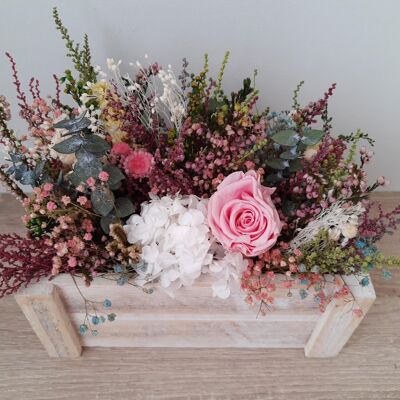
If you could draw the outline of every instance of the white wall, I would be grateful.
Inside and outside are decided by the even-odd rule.
[[[80,38],[84,32],[88,33],[92,44],[94,63],[104,66],[107,56],[134,62],[145,54],[165,65],[170,63],[179,71],[181,56],[187,56],[195,71],[201,66],[203,53],[208,51],[213,69],[217,69],[226,49],[231,50],[231,58],[225,79],[226,89],[234,89],[255,67],[259,70],[258,85],[262,92],[262,102],[277,110],[290,108],[292,91],[301,79],[307,81],[300,98],[304,102],[318,98],[332,82],[337,82],[338,86],[330,107],[336,133],[347,133],[360,127],[377,140],[375,161],[370,168],[371,176],[385,175],[392,180],[391,190],[400,190],[400,134],[399,130],[400,62],[400,1],[396,0],[251,0],[247,1],[239,0],[139,0],[0,0],[0,52],[11,51],[17,61],[21,77],[25,82],[33,75],[40,79],[43,93],[53,93],[52,73],[60,74],[70,63],[65,57],[65,49],[51,18],[52,6],[57,5],[63,20],[74,38]],[[0,90],[15,106],[15,94],[6,57],[0,56]],[[15,120],[13,126],[22,133],[26,125]]]

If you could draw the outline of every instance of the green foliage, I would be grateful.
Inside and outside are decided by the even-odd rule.
[[[306,272],[313,272],[317,269],[319,274],[340,274],[367,273],[373,268],[382,268],[383,266],[392,267],[400,267],[400,257],[386,257],[380,252],[375,250],[369,252],[365,255],[355,247],[350,245],[345,247],[339,246],[337,241],[331,240],[327,231],[320,231],[315,239],[300,247],[303,256],[298,261],[305,266]]]
[[[222,86],[222,82],[225,69],[229,59],[230,52],[228,51],[227,51],[224,56],[218,76],[217,81],[217,83],[214,91],[214,95],[217,100],[222,100],[223,95]]]
[[[298,96],[302,86],[305,84],[304,80],[303,80],[299,82],[299,83],[294,91],[292,99],[293,101],[293,109],[298,110],[300,109],[300,105],[298,101]]]
[[[192,78],[191,86],[192,90],[188,95],[188,113],[196,119],[197,115],[201,114],[203,109],[204,99],[206,95],[205,91],[207,86],[207,75],[209,70],[208,59],[208,54],[204,54],[204,64],[203,69],[197,76],[192,73],[191,80]]]
[[[330,239],[327,231],[321,231],[314,239],[300,248],[303,256],[299,261],[305,265],[307,272],[311,272],[311,270],[317,266],[319,274],[352,274],[360,271],[361,270],[367,270],[369,264],[372,260],[370,256],[366,257],[361,256],[354,247],[350,246],[346,247],[342,247],[338,246],[338,242]]]
[[[287,130],[283,130],[278,132],[272,136],[272,140],[276,143],[280,145],[287,146],[294,146],[298,143],[300,139],[300,135],[294,130],[289,129]]]
[[[308,146],[310,145],[314,145],[320,142],[323,138],[325,134],[325,132],[321,130],[318,130],[308,129],[304,131],[301,139],[302,143]]]
[[[120,218],[125,218],[134,212],[134,207],[132,203],[129,199],[123,197],[115,198],[113,191],[117,190],[121,185],[121,181],[126,178],[117,166],[108,164],[103,166],[101,159],[110,149],[110,144],[100,136],[92,134],[88,127],[88,119],[81,116],[58,122],[57,127],[68,130],[68,138],[53,147],[55,151],[65,154],[69,154],[74,153],[77,159],[72,172],[67,175],[68,181],[75,187],[82,183],[86,182],[88,178],[92,177],[96,179],[103,170],[109,174],[107,183],[98,184],[91,192],[91,200],[94,212],[101,215],[100,224],[104,231],[108,234],[110,223],[120,222]]]
[[[53,16],[56,26],[57,30],[59,30],[64,41],[68,51],[67,56],[71,58],[74,64],[75,69],[79,72],[80,81],[85,83],[88,81],[92,82],[96,82],[96,74],[91,64],[91,54],[87,34],[84,35],[84,42],[81,50],[79,43],[74,43],[69,34],[67,28],[63,24],[59,16],[58,11],[55,6],[53,9]]]
[[[112,191],[108,188],[104,186],[99,185],[92,191],[91,198],[92,203],[94,211],[99,214],[103,216],[107,216],[113,209],[115,200]]]
[[[59,153],[64,154],[71,154],[76,152],[80,149],[83,142],[83,138],[81,136],[75,135],[77,136],[72,136],[68,138],[61,142],[60,142],[53,146],[53,150]]]

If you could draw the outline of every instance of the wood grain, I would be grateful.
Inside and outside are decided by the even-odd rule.
[[[196,399],[235,400],[354,400],[365,400],[400,399],[400,273],[395,273],[392,280],[386,282],[377,272],[372,277],[378,298],[362,323],[338,357],[331,359],[306,359],[302,349],[124,349],[93,348],[84,350],[82,359],[70,361],[50,359],[12,297],[0,300],[0,400],[73,400],[78,399],[123,400],[127,399],[172,400]],[[22,209],[10,196],[0,196],[0,231],[9,232],[23,229],[19,222]],[[400,255],[398,234],[385,239],[381,247],[389,254]],[[378,195],[388,208],[400,202],[400,194],[383,193]]]
[[[76,327],[72,325],[70,317],[60,296],[58,287],[43,280],[40,284],[30,286],[19,291],[15,298],[17,303],[20,307],[41,342],[51,357],[56,357],[75,358],[80,356],[82,350]]]

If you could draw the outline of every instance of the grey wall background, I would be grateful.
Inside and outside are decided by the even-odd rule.
[[[258,87],[262,92],[261,103],[277,110],[290,108],[292,91],[301,79],[307,81],[299,97],[303,103],[319,98],[333,81],[338,83],[337,90],[331,101],[330,112],[334,119],[334,132],[347,133],[361,128],[377,140],[375,160],[369,169],[371,178],[384,175],[392,180],[389,190],[400,190],[400,125],[398,121],[400,114],[400,1],[396,0],[203,0],[199,1],[183,0],[50,0],[0,0],[0,92],[8,97],[16,116],[16,101],[9,66],[3,53],[7,50],[13,54],[18,64],[21,79],[25,84],[32,75],[40,79],[43,94],[54,92],[52,73],[61,74],[70,64],[66,58],[64,45],[55,29],[51,14],[53,6],[57,6],[64,22],[74,39],[80,39],[85,31],[91,40],[94,63],[105,67],[106,57],[121,59],[127,64],[143,57],[145,53],[163,65],[171,64],[179,72],[181,58],[185,56],[189,59],[191,68],[196,71],[202,66],[204,52],[208,52],[213,72],[218,69],[225,50],[231,50],[231,59],[226,72],[224,84],[227,90],[236,88],[243,78],[251,74],[254,68],[258,69]],[[27,127],[23,123],[14,118],[13,127],[22,134]]]

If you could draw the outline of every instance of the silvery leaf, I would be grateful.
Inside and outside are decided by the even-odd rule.
[[[69,154],[77,152],[80,148],[82,144],[83,141],[81,137],[77,135],[70,137],[59,143],[53,146],[53,150],[59,153],[64,154]]]
[[[98,213],[103,216],[107,215],[113,210],[114,206],[114,196],[112,192],[107,188],[103,186],[97,186],[93,191],[91,195],[91,200],[93,205],[93,209]]]
[[[272,136],[272,140],[280,145],[287,146],[295,146],[298,142],[300,138],[299,134],[294,130],[283,130],[278,132]]]
[[[128,198],[124,197],[121,197],[116,199],[115,204],[117,216],[123,218],[128,216],[134,213],[135,209],[132,203]]]
[[[68,130],[69,133],[77,133],[90,126],[91,122],[88,118],[85,117],[85,113],[82,113],[81,115],[77,117],[73,117],[69,119],[66,119],[55,124],[53,128],[59,129],[63,129]]]
[[[123,174],[119,168],[114,165],[108,164],[110,165],[104,165],[103,170],[109,174],[108,184],[111,186],[115,185],[124,179],[125,179],[125,175]]]
[[[102,216],[100,220],[100,224],[103,230],[106,234],[108,234],[110,230],[109,226],[112,224],[119,222],[119,218],[112,214],[108,214],[110,215]]]
[[[308,129],[310,130],[305,130],[302,139],[301,139],[303,144],[308,145],[313,145],[318,143],[321,141],[325,134],[325,132],[320,130],[314,130]]]
[[[110,144],[105,140],[99,136],[97,135],[92,134],[88,135],[85,135],[84,139],[83,140],[83,145],[84,149],[91,153],[98,155],[96,156],[101,156],[105,154],[110,148]]]

